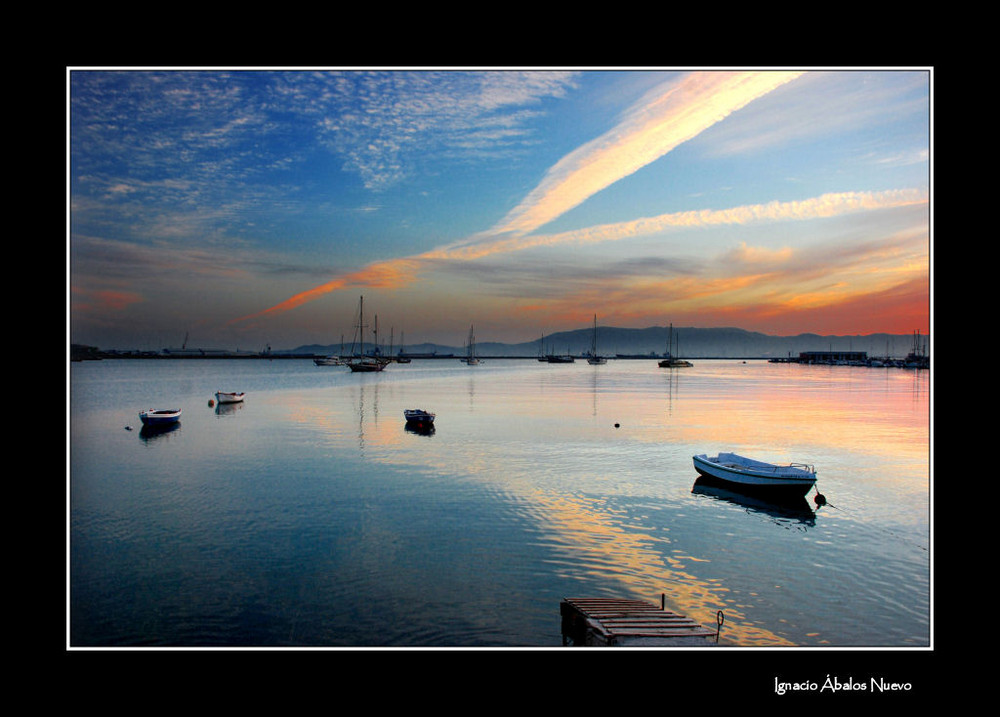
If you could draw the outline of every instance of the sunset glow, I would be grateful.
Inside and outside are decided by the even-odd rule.
[[[459,345],[471,322],[483,327],[482,341],[522,342],[546,332],[581,328],[598,312],[604,325],[734,327],[777,335],[929,332],[931,321],[931,73],[925,70],[775,71],[443,71],[116,71],[78,69],[69,72],[70,340],[105,347],[162,349],[196,329],[198,345],[222,347],[330,343],[349,328],[358,294],[411,340]]]

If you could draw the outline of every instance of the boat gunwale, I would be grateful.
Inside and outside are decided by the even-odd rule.
[[[434,422],[437,415],[424,409],[404,409],[404,417],[407,424],[426,425],[432,425]]]
[[[812,466],[808,466],[810,470],[806,470],[797,466],[807,466],[808,464],[793,464],[787,465],[765,464],[758,466],[732,463],[728,464],[718,462],[718,455],[714,461],[705,454],[698,454],[693,457],[696,469],[701,465],[714,477],[723,479],[712,471],[719,471],[735,477],[751,477],[766,480],[776,483],[781,482],[792,485],[815,483],[817,479],[816,472]],[[777,472],[781,470],[788,471],[790,469],[795,472]],[[765,466],[770,466],[770,471],[765,470]]]

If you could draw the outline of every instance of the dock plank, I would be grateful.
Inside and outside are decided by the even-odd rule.
[[[608,646],[634,644],[710,644],[706,638],[717,637],[718,632],[702,625],[692,619],[647,602],[637,600],[609,598],[565,598],[560,607],[563,623],[564,644],[568,638],[574,645],[603,645]]]

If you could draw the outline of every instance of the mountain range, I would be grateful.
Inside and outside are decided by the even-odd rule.
[[[806,333],[793,336],[775,336],[734,328],[655,327],[635,329],[598,326],[597,334],[597,355],[609,357],[618,355],[641,356],[661,356],[668,350],[668,342],[672,336],[672,353],[677,356],[692,358],[780,358],[797,355],[802,351],[864,350],[871,357],[889,356],[901,358],[915,350],[930,355],[929,336],[924,334],[877,334],[837,336]],[[593,328],[585,328],[551,334],[532,341],[513,344],[476,340],[476,351],[479,356],[524,357],[552,354],[582,356],[590,351],[593,338]],[[408,344],[401,350],[412,354],[465,355],[465,348],[430,343]],[[340,343],[333,345],[305,345],[284,353],[326,355],[340,353]],[[383,351],[398,353],[401,347],[385,347]]]

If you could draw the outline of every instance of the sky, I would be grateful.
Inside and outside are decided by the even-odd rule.
[[[778,336],[929,332],[931,327],[931,227],[932,71],[928,68],[742,68],[712,69],[469,68],[82,68],[67,68],[67,320],[69,341],[109,349],[205,348],[254,351],[350,341],[361,295],[368,320],[377,314],[382,337],[461,346],[473,324],[477,342],[532,342],[545,334],[599,325],[638,328],[654,326],[734,327]]]

